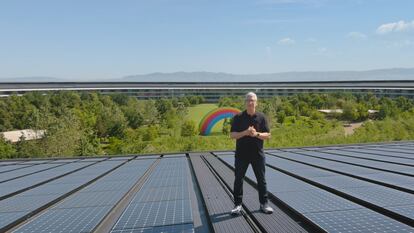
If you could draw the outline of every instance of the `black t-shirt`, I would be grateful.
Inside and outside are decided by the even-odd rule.
[[[270,132],[269,128],[268,123],[263,113],[257,112],[251,117],[247,112],[248,111],[244,111],[234,116],[233,121],[231,127],[231,132],[241,132],[245,130],[250,126],[254,126],[257,132]],[[243,158],[255,159],[259,156],[264,156],[263,147],[263,140],[255,137],[245,136],[236,140],[236,156]]]

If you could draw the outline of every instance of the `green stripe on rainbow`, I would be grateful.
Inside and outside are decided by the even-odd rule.
[[[211,129],[213,128],[216,123],[223,119],[228,118],[232,118],[232,117],[240,112],[240,110],[235,108],[226,107],[222,107],[222,108],[213,109],[213,110],[206,114],[202,120],[201,121],[199,125],[200,134],[203,135],[208,135],[211,133]]]

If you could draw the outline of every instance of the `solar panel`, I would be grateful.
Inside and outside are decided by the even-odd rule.
[[[0,201],[0,212],[9,212],[28,211],[32,211],[49,202],[55,198],[59,196],[60,195],[53,194],[49,194],[51,195],[45,195],[23,196],[17,196],[7,199]]]
[[[192,217],[190,201],[188,200],[174,200],[170,201],[150,202],[135,202],[130,204],[120,218],[116,224],[113,229],[118,230],[136,228],[140,228],[158,226],[179,224],[192,223]]]
[[[298,211],[302,213],[320,212],[340,210],[359,209],[363,206],[356,205],[350,201],[343,199],[339,198],[335,195],[325,191],[317,190],[307,190],[309,191],[291,192],[282,192],[274,193],[277,197]]]
[[[388,206],[407,204],[405,205],[414,204],[414,197],[413,195],[386,187],[371,183],[351,177],[335,175],[336,176],[320,177],[310,177],[302,173],[302,170],[298,169],[292,169],[285,164],[296,163],[291,161],[286,160],[272,164],[283,169],[308,179],[325,185],[330,188],[336,189],[359,199],[373,204],[388,209]],[[320,170],[317,168],[310,168],[316,170]],[[271,164],[273,161],[269,160]]]
[[[24,192],[19,194],[19,196],[35,196],[40,195],[59,194],[63,194],[67,192],[66,190],[70,190],[75,188],[79,186],[80,185],[76,183],[62,184],[55,184],[51,183],[46,186],[42,186],[38,188],[31,189],[30,192]]]
[[[73,208],[80,207],[92,207],[109,205],[113,206],[117,201],[119,201],[125,193],[126,192],[114,191],[105,191],[103,192],[86,192],[78,193],[75,195],[73,195],[62,202],[58,205],[53,208],[56,209]]]
[[[4,166],[0,167],[0,174],[4,174],[8,172],[10,172],[15,170],[24,168],[34,166],[32,165],[6,165],[8,166]]]
[[[193,224],[192,213],[188,187],[189,172],[188,163],[186,157],[181,156],[166,159],[162,159],[141,189],[136,194],[113,228],[113,231],[118,230],[145,228],[169,225]]]
[[[189,191],[194,188],[192,181],[192,174],[187,157],[183,154],[161,156],[157,155],[151,156],[130,157],[71,159],[29,161],[26,165],[13,165],[10,160],[9,165],[0,163],[0,196],[31,186],[98,161],[99,163],[0,201],[0,232],[7,225],[23,217],[45,205],[126,161],[132,159],[118,168],[66,198],[51,206],[24,222],[16,232],[92,232],[146,171],[156,158],[160,158],[159,163],[149,175],[148,179],[133,197],[114,226],[112,232],[124,233],[129,232],[194,232],[198,217],[193,217],[194,211],[192,204],[193,198]],[[414,147],[414,143],[408,144],[397,143],[384,145],[380,144],[306,148],[292,148],[284,150],[266,150],[283,158],[270,155],[265,156],[268,164],[311,180],[387,210],[388,214],[393,212],[406,217],[404,221],[409,218],[414,219],[414,196],[409,193],[396,190],[333,172],[288,160],[292,159],[311,164],[414,190],[414,177],[327,160],[324,158],[340,158],[346,162],[356,163],[362,159],[343,156],[344,155],[364,156],[364,153],[344,151],[348,149],[363,150],[374,152],[378,151],[385,155],[366,154],[365,158],[376,159],[398,163],[405,161],[409,164],[413,163],[410,159],[397,157],[405,154],[402,148]],[[395,220],[397,215],[386,216],[379,213],[381,209],[374,211],[272,168],[268,167],[266,173],[268,190],[277,198],[328,232],[414,232],[413,228]],[[234,151],[214,153],[231,166],[234,166]],[[396,164],[392,164],[364,159],[360,164],[371,166],[384,164],[383,168],[394,169]],[[250,166],[246,176],[256,182],[255,176]],[[22,175],[23,177],[1,183],[1,181]],[[399,171],[414,172],[410,166]],[[310,155],[327,156],[320,159],[308,156]],[[342,153],[343,155],[331,155],[324,152]],[[223,167],[218,160],[213,166]],[[208,186],[211,179],[207,179],[204,184]],[[218,184],[214,190],[223,189]],[[63,166],[41,171],[62,164]],[[210,194],[204,201],[215,196]],[[301,155],[296,153],[305,153],[309,155]],[[1,173],[3,167],[7,171]]]
[[[342,149],[339,151],[344,151],[353,152],[370,154],[374,154],[378,156],[387,157],[394,156],[404,158],[412,159],[413,157],[413,155],[397,153],[392,153],[384,151],[379,150],[375,150],[375,148],[359,148],[357,149],[351,148],[347,149]]]
[[[14,180],[4,183],[0,183],[0,196],[3,196],[40,183],[52,178],[56,177],[83,167],[91,163],[83,163],[81,164],[69,164],[52,169],[44,171],[27,176]]]
[[[27,213],[27,211],[23,211],[19,212],[0,212],[0,229],[8,225],[18,219],[26,215]]]
[[[332,153],[337,155],[358,157],[364,159],[370,159],[379,160],[387,162],[391,162],[409,165],[414,165],[414,160],[409,159],[405,158],[387,156],[383,155],[371,154],[359,152],[340,150],[327,150],[322,152],[323,153],[327,153],[327,155],[332,154]]]
[[[406,148],[391,146],[384,146],[380,147],[371,147],[363,148],[364,150],[365,151],[369,153],[378,153],[383,155],[394,156],[398,156],[405,157],[413,159],[414,157],[413,148]]]
[[[164,158],[168,158],[179,157],[186,157],[186,155],[184,154],[168,154],[164,155]]]
[[[412,219],[414,219],[414,205],[401,205],[397,206],[393,206],[386,208],[395,212],[408,217]]]
[[[385,218],[385,222],[390,222],[394,224],[391,229],[413,229],[408,226],[372,211],[352,202],[339,197],[326,191],[321,190],[314,186],[314,188],[306,191],[280,191],[284,190],[283,186],[273,185],[275,179],[269,179],[269,174],[276,173],[281,173],[275,170],[267,168],[266,174],[268,181],[268,190],[274,194],[279,199],[299,212],[312,220],[312,221],[330,232],[353,232],[357,230],[353,225],[354,220],[352,215],[344,214],[342,221],[348,224],[342,225],[335,225],[335,220],[326,220],[326,214],[338,214],[353,210],[364,210],[365,219],[371,224],[375,224],[374,220],[379,216]],[[388,204],[397,204],[401,202],[406,203],[411,203],[412,195],[389,189],[389,195],[395,195]],[[305,182],[299,181],[292,177],[285,175],[285,182],[296,180],[298,190]],[[274,166],[283,168],[287,164],[295,162],[284,160],[279,160]],[[313,179],[324,179],[326,180],[338,178],[338,175],[334,176],[306,178]],[[255,181],[254,175],[249,166],[247,174],[249,178]],[[287,170],[294,173],[303,171],[299,169],[295,170],[287,166]],[[395,209],[394,212],[404,215],[408,210],[399,210]],[[377,189],[375,193],[374,189],[369,195],[374,196],[376,192],[383,192]],[[233,163],[229,158],[224,158],[230,165]],[[346,185],[352,185],[351,180],[347,180]],[[385,200],[387,195],[385,193],[381,200]],[[355,179],[356,183],[360,182],[367,183]],[[385,188],[377,185],[372,185],[376,187]],[[392,207],[385,207],[390,210]],[[346,191],[344,188],[340,191]],[[397,195],[402,193],[404,195]],[[317,168],[311,168],[315,170]]]
[[[362,165],[373,168],[378,169],[386,169],[392,171],[399,172],[403,172],[409,174],[414,175],[414,169],[411,167],[409,167],[402,165],[388,163],[362,159],[357,158],[347,157],[331,154],[327,154],[319,152],[307,151],[303,151],[305,152],[300,152],[302,156],[308,155],[317,156],[323,158],[327,158],[336,160],[341,162],[345,162],[352,163],[358,166]],[[321,162],[322,163],[326,163],[325,161]]]
[[[168,187],[154,188],[149,188],[145,189],[145,192],[140,192],[136,195],[132,201],[133,202],[146,202],[163,201],[172,200],[189,199],[189,193],[187,187],[179,186],[166,186]]]
[[[414,195],[385,187],[377,185],[371,187],[350,188],[342,189],[338,189],[352,195],[353,196],[367,201],[380,206],[406,205],[414,204]]]
[[[21,162],[17,161],[0,161],[0,166],[6,166],[13,165]]]
[[[179,225],[163,226],[151,227],[143,228],[139,228],[120,230],[115,230],[110,232],[117,233],[155,233],[168,232],[175,233],[173,232],[180,233],[190,233],[194,232],[194,228],[193,224],[177,224]]]
[[[412,177],[396,174],[381,172],[382,173],[368,174],[364,176],[364,177],[392,184],[399,184],[414,183],[414,178]]]
[[[407,232],[413,232],[413,228],[377,213],[366,209],[356,209],[358,210],[335,211],[330,212],[312,213],[306,213],[305,216],[312,220],[328,232],[344,232],[342,233],[350,232],[396,232],[400,233]]]
[[[93,230],[96,226],[108,212],[125,194],[150,165],[151,161],[130,162],[122,166],[111,172],[104,177],[98,180],[94,183],[67,198],[46,211],[41,215],[33,219],[22,227],[18,232],[24,232],[29,231],[36,232],[41,229],[43,224],[46,224],[45,231],[55,232],[59,230],[76,232]],[[83,176],[75,175],[69,175],[71,179],[79,183],[86,182],[91,176],[85,174],[89,174],[91,170],[95,172],[95,176],[101,172],[105,171],[115,165],[122,163],[122,161],[115,162],[105,161],[103,165],[88,170]],[[109,182],[104,180],[105,177],[115,177],[126,172],[129,171],[129,177],[134,179],[122,182],[118,180],[114,182]],[[74,185],[71,183],[65,183],[59,185]],[[79,217],[83,217],[87,220],[80,220]],[[55,226],[61,226],[60,228]]]
[[[100,221],[111,208],[111,206],[98,206],[96,207],[77,208],[63,209],[52,209],[39,216],[36,220],[28,223],[15,231],[16,232],[24,233],[25,232],[91,232]]]
[[[376,185],[367,182],[358,182],[358,180],[353,178],[339,175],[334,175],[336,176],[318,177],[313,177],[311,178],[312,180],[324,185],[337,189],[346,188],[374,186]],[[299,170],[298,174],[302,175],[300,171]]]

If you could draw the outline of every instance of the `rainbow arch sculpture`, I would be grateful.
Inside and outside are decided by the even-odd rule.
[[[227,107],[223,107],[221,108],[213,109],[213,110],[206,114],[199,124],[199,130],[201,135],[208,135],[211,133],[211,129],[213,128],[215,124],[221,120],[226,118],[230,118],[239,113],[240,111],[239,109]]]

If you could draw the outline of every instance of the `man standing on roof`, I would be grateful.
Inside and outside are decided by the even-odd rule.
[[[256,93],[250,92],[246,94],[245,100],[246,110],[234,116],[231,128],[231,138],[236,139],[235,170],[234,195],[235,207],[231,211],[231,215],[239,215],[242,208],[243,186],[243,179],[250,163],[251,164],[257,180],[258,186],[260,206],[260,210],[265,213],[269,214],[273,213],[273,209],[268,204],[267,189],[265,175],[265,157],[263,149],[263,141],[271,136],[268,123],[264,114],[256,111],[257,101]]]

